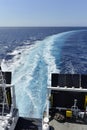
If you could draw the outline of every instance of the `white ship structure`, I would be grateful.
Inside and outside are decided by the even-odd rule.
[[[43,123],[42,121],[43,128],[41,129],[46,130],[87,130],[87,75],[85,74],[64,74],[52,73],[51,78],[51,86],[48,87],[47,102],[46,110],[45,111],[43,115]]]
[[[16,107],[15,92],[14,85],[11,85],[11,72],[2,72],[1,67],[0,68],[0,130],[14,130],[19,117],[19,113],[17,108]]]
[[[51,76],[51,86],[48,86],[47,88],[48,92],[47,90],[46,108],[43,114],[43,118],[41,119],[29,118],[23,117],[19,117],[19,112],[16,106],[16,102],[14,85],[11,84],[11,72],[3,72],[0,66],[0,130],[45,130],[87,130],[87,75],[85,74],[62,74],[52,73]]]

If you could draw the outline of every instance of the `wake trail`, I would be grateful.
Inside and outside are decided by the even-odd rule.
[[[12,84],[16,85],[15,86],[15,88],[17,107],[18,107],[20,116],[27,117],[41,118],[42,116],[43,110],[45,107],[46,100],[47,86],[50,86],[51,80],[51,73],[59,73],[59,69],[58,71],[55,61],[55,57],[52,55],[52,51],[54,47],[54,43],[59,40],[65,36],[66,37],[71,32],[65,33],[63,33],[48,37],[42,41],[38,41],[33,45],[23,49],[24,48],[20,49],[20,52],[22,54],[16,53],[16,54],[11,61],[7,61],[7,67],[5,67],[4,61],[2,64],[2,68],[7,71],[7,69],[10,71],[12,71]],[[59,51],[61,48],[62,47],[58,48],[57,56],[60,57],[60,51]],[[19,52],[18,48],[16,51],[18,51]]]

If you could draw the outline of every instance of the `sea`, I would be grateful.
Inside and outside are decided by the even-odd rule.
[[[0,63],[3,71],[11,71],[12,73],[12,83],[15,87],[16,104],[19,110],[19,115],[22,117],[38,118],[42,118],[43,112],[44,111],[46,107],[47,89],[48,86],[51,86],[51,74],[54,73],[61,73],[66,74],[64,73],[75,74],[87,74],[87,27],[0,27]]]

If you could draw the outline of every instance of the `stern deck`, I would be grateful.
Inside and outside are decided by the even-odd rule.
[[[19,119],[16,126],[15,130],[42,130],[42,120],[40,119],[31,118],[27,118],[19,117]]]
[[[60,123],[54,119],[50,121],[49,125],[51,126],[51,130],[87,130],[87,125],[79,124],[64,122],[66,123]]]

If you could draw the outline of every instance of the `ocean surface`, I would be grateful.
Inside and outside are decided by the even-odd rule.
[[[0,56],[1,66],[3,71],[11,71],[12,73],[12,82],[15,86],[15,90],[16,100],[17,106],[19,109],[20,116],[27,117],[42,118],[42,114],[46,106],[47,86],[50,86],[51,82],[51,73],[70,73],[87,74],[87,29],[85,26],[84,28],[80,27],[6,27],[0,27]]]

